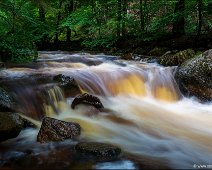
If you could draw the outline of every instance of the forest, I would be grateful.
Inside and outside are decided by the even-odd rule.
[[[0,60],[5,61],[23,62],[32,60],[37,57],[37,50],[57,50],[78,51],[82,50],[105,51],[116,53],[118,49],[122,52],[132,52],[138,47],[144,48],[141,53],[145,54],[156,46],[167,46],[172,49],[195,48],[205,49],[211,46],[212,10],[212,2],[208,0],[129,0],[71,0],[1,0],[0,5],[0,35],[1,39],[0,46],[0,52],[1,56]]]

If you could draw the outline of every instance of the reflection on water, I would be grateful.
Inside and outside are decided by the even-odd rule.
[[[105,60],[105,56],[102,64],[88,66],[84,63],[74,62],[62,62],[52,61],[53,57],[67,59],[64,53],[53,56],[47,53],[41,55],[40,61],[45,62],[45,67],[40,67],[36,69],[20,68],[9,68],[0,72],[0,77],[12,78],[21,76],[32,77],[39,74],[50,76],[61,74],[75,78],[83,92],[87,92],[98,96],[106,109],[100,112],[90,107],[78,105],[74,111],[69,107],[74,98],[69,98],[65,99],[63,93],[59,87],[53,84],[50,88],[44,90],[43,100],[39,100],[35,97],[35,93],[31,85],[26,82],[23,88],[19,87],[22,91],[22,95],[20,105],[28,110],[23,110],[27,116],[32,117],[30,113],[41,115],[39,107],[34,107],[35,104],[42,107],[44,114],[62,120],[78,122],[82,128],[81,140],[87,140],[105,142],[115,144],[121,147],[123,151],[137,155],[138,158],[145,156],[157,158],[164,161],[173,168],[192,168],[194,164],[211,164],[212,158],[212,104],[201,104],[193,99],[184,98],[181,94],[174,80],[173,75],[174,68],[170,67],[165,68],[152,64],[142,64],[132,63],[124,66]],[[95,165],[97,169],[106,168],[119,167],[131,168],[136,167],[132,162],[128,161],[100,164]],[[32,130],[26,130],[18,138],[23,138],[25,142],[34,145],[35,150],[38,147],[34,140],[37,133]],[[20,145],[24,148],[27,148],[18,143],[13,139],[10,145]],[[87,59],[92,59],[96,56],[89,55]],[[86,55],[77,54],[77,57],[85,57]],[[31,89],[31,92],[25,92],[26,89]],[[33,102],[26,97],[32,97]],[[46,59],[52,60],[48,63]],[[67,57],[71,58],[70,53]]]

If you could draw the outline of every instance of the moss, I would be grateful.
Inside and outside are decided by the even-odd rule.
[[[158,63],[164,66],[174,66],[182,64],[184,62],[189,59],[194,57],[195,56],[195,52],[191,49],[187,49],[187,50],[176,52],[170,52],[170,51],[166,53],[161,57],[160,58],[158,61]]]
[[[212,99],[212,71],[211,73],[212,67],[212,50],[209,50],[204,53],[187,61],[180,66],[177,71],[175,77],[178,82],[180,86],[181,90],[186,92],[186,94],[193,95],[204,101],[211,101]]]
[[[148,55],[153,56],[159,56],[160,57],[161,56],[169,50],[167,48],[159,47],[155,47],[155,48],[151,50],[148,54]]]

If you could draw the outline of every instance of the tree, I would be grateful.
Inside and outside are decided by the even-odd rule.
[[[143,4],[143,0],[138,1],[141,3],[139,3],[140,9],[140,26],[142,33],[144,30],[144,15]]]
[[[74,10],[74,0],[70,0],[70,1],[67,5],[67,12],[69,16]],[[67,29],[66,41],[69,43],[71,42],[71,34],[72,32],[70,28],[68,26]]]
[[[127,9],[127,0],[123,0],[122,7],[122,13],[123,17],[122,18],[122,36],[125,36],[126,30],[126,23]]]
[[[174,12],[174,16],[173,29],[172,31],[174,35],[179,36],[184,35],[185,33],[185,21],[184,17],[185,7],[185,0],[178,0],[178,1],[175,6]]]
[[[121,34],[121,27],[122,13],[122,0],[117,0],[117,7],[118,5],[117,10],[117,36],[119,37]]]

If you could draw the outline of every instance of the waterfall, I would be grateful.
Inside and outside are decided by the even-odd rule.
[[[2,71],[0,74],[1,79],[11,79],[10,83],[5,82],[14,94],[18,103],[16,107],[28,117],[39,119],[45,115],[63,120],[78,122],[82,128],[82,133],[81,138],[86,140],[106,142],[118,145],[124,151],[135,155],[139,158],[143,156],[152,157],[165,162],[172,168],[193,168],[193,164],[204,164],[208,165],[211,163],[212,153],[212,105],[199,103],[193,99],[184,97],[180,92],[173,76],[175,67],[162,67],[155,64],[142,64],[134,62],[126,62],[117,60],[118,64],[115,62],[105,60],[106,56],[102,59],[98,59],[98,56],[92,55],[88,55],[86,60],[84,54],[71,55],[65,54],[51,55],[47,53],[44,58],[40,57],[40,63],[43,67],[31,68],[9,68]],[[97,111],[90,106],[80,105],[73,110],[70,106],[75,96],[64,98],[64,92],[56,83],[44,84],[39,84],[36,78],[39,74],[45,77],[50,77],[61,74],[75,79],[82,91],[98,96],[106,109],[101,111]],[[27,81],[15,81],[15,78],[20,79],[27,79]],[[76,60],[68,60],[73,56],[79,58]],[[29,138],[25,135],[25,141]],[[56,56],[57,60],[53,60]],[[89,60],[89,64],[85,63]]]

